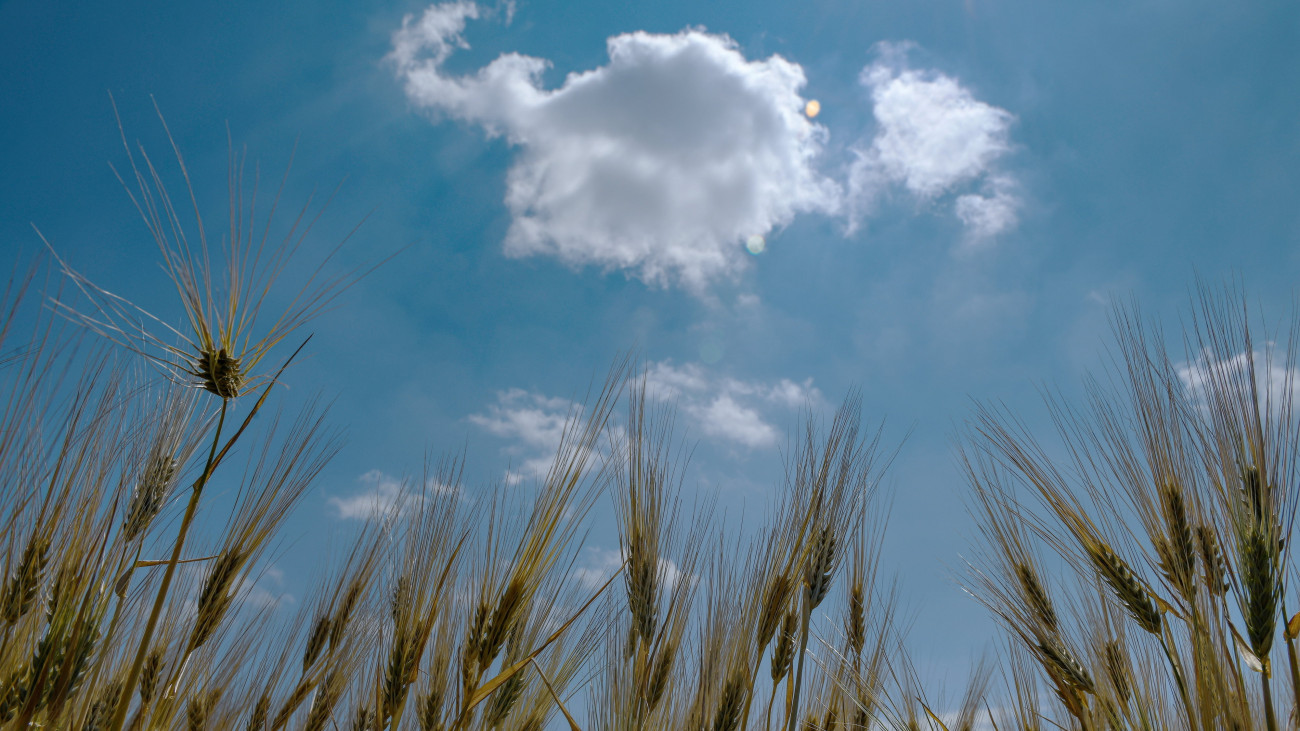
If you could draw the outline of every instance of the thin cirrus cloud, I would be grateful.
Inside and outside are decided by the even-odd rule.
[[[1019,203],[1014,179],[995,167],[1007,150],[1012,114],[979,101],[950,76],[907,68],[905,46],[884,46],[879,59],[862,72],[877,126],[874,136],[852,147],[853,159],[843,165],[822,159],[831,133],[804,113],[808,103],[800,94],[807,81],[802,67],[777,55],[749,61],[730,37],[691,28],[675,34],[625,33],[607,39],[608,64],[568,75],[558,88],[543,89],[540,78],[549,61],[516,53],[505,53],[477,71],[457,76],[443,67],[454,51],[468,47],[463,34],[468,21],[488,15],[478,4],[464,0],[430,6],[419,17],[408,16],[394,36],[389,57],[411,103],[433,115],[478,124],[491,136],[502,136],[518,151],[507,174],[505,202],[512,219],[503,247],[508,256],[551,256],[569,265],[619,270],[655,286],[680,286],[700,294],[716,281],[733,279],[747,266],[743,243],[789,224],[801,212],[844,217],[851,234],[892,187],[925,199],[958,194],[952,212],[964,224],[969,241],[985,241],[1016,226]],[[844,182],[820,171],[822,167],[848,170]]]

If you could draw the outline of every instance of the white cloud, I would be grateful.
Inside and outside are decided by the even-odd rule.
[[[770,424],[764,421],[762,417],[756,410],[737,403],[731,394],[723,393],[714,397],[705,404],[695,406],[692,410],[707,435],[736,442],[747,447],[760,447],[776,445],[778,438],[777,430]]]
[[[800,383],[785,378],[774,382],[749,381],[715,375],[695,363],[676,367],[669,360],[648,365],[645,374],[648,396],[655,401],[674,401],[679,414],[685,417],[693,430],[707,438],[734,446],[757,448],[776,446],[780,435],[769,419],[771,411],[789,412],[810,405],[824,405],[823,397],[810,378]],[[507,474],[507,481],[546,477],[559,446],[567,420],[580,414],[580,406],[569,400],[516,388],[498,392],[496,402],[488,405],[483,413],[470,414],[468,421],[509,442],[503,451],[517,461]],[[607,439],[600,440],[601,445],[620,442],[623,427],[615,422],[608,427]]]
[[[489,405],[487,414],[474,414],[469,417],[471,422],[500,437],[516,439],[529,446],[552,450],[559,446],[566,421],[574,407],[573,403],[563,398],[550,397],[514,388],[498,393],[498,403]]]
[[[744,447],[754,448],[775,446],[779,439],[779,430],[764,416],[764,410],[773,407],[789,410],[823,403],[822,395],[809,378],[801,383],[786,379],[771,383],[713,376],[697,364],[673,365],[669,360],[651,364],[646,373],[647,394],[654,399],[675,401],[680,411],[689,417],[705,436]]]
[[[269,566],[254,582],[247,576],[242,578],[236,591],[235,601],[245,607],[256,609],[274,609],[287,604],[292,604],[296,601],[292,595],[284,591],[284,572],[276,566]]]
[[[377,519],[392,515],[395,510],[406,511],[416,504],[412,501],[417,492],[410,481],[396,478],[376,469],[360,475],[357,479],[363,489],[346,497],[330,497],[328,501],[335,509],[339,518],[364,520]],[[424,486],[424,494],[445,494],[452,492],[454,488],[431,481]]]
[[[1214,382],[1229,384],[1243,383],[1252,362],[1262,410],[1269,409],[1275,419],[1279,416],[1278,410],[1288,403],[1291,408],[1300,408],[1300,370],[1288,368],[1279,353],[1273,352],[1274,344],[1270,343],[1265,351],[1255,351],[1249,359],[1244,351],[1227,358],[1220,359],[1206,351],[1193,361],[1180,363],[1175,366],[1175,370],[1184,387],[1195,401],[1204,406],[1211,397]],[[1240,395],[1249,399],[1248,394]]]
[[[969,244],[979,244],[990,240],[1017,225],[1020,200],[1012,191],[1014,183],[1004,176],[991,178],[986,194],[968,194],[957,197],[954,208],[955,213],[966,227],[968,236],[967,240]]]
[[[877,128],[872,140],[859,146],[849,170],[847,210],[851,229],[876,208],[878,199],[892,187],[899,187],[920,199],[932,200],[983,179],[986,190],[984,195],[968,193],[956,199],[955,214],[966,225],[969,240],[987,239],[1015,226],[1020,200],[1014,193],[1014,180],[996,170],[996,162],[1010,151],[1009,133],[1014,116],[1005,110],[978,100],[956,80],[939,72],[911,69],[906,62],[907,45],[882,44],[881,58],[861,71],[860,82],[870,91]]]
[[[504,242],[507,255],[548,255],[572,265],[619,269],[655,285],[681,284],[699,293],[711,282],[732,277],[745,266],[742,241],[788,224],[798,212],[839,210],[841,187],[812,168],[827,134],[803,114],[804,69],[778,56],[752,61],[745,58],[730,38],[693,29],[670,35],[633,32],[608,38],[609,64],[568,76],[557,89],[544,89],[539,78],[549,62],[515,53],[504,54],[476,72],[459,77],[444,73],[442,63],[464,44],[465,21],[481,16],[480,7],[468,1],[430,6],[420,18],[408,17],[394,37],[390,59],[404,83],[408,98],[420,108],[481,125],[490,135],[502,135],[519,150],[507,180],[506,203],[514,219]]]
[[[501,438],[515,442],[506,452],[523,460],[513,468],[509,478],[513,481],[523,477],[544,477],[550,468],[554,456],[561,444],[565,426],[569,419],[576,414],[579,407],[567,399],[551,397],[514,388],[498,393],[496,404],[489,404],[485,414],[473,414],[469,416],[470,422]]]

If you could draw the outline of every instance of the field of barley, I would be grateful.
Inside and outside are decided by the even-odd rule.
[[[276,291],[310,224],[304,210],[277,236],[247,208],[241,170],[232,169],[230,229],[221,242],[185,210],[195,192],[168,190],[149,155],[128,149],[124,180],[176,293],[181,325],[155,317],[66,263],[52,246],[9,280],[4,299],[3,371],[0,719],[6,728],[145,729],[684,729],[704,731],[1024,728],[1277,729],[1295,724],[1300,681],[1291,539],[1297,504],[1300,423],[1293,409],[1296,324],[1279,340],[1257,342],[1247,296],[1236,285],[1199,284],[1182,339],[1195,360],[1180,360],[1133,303],[1112,311],[1112,367],[1087,383],[1080,402],[1045,395],[1054,433],[1033,433],[1004,406],[976,403],[956,447],[979,540],[956,581],[999,622],[996,650],[975,666],[958,705],[937,703],[909,658],[896,581],[880,562],[882,479],[901,446],[864,420],[860,394],[850,393],[828,420],[810,413],[792,435],[779,485],[756,527],[734,536],[716,532],[709,495],[684,491],[690,446],[675,432],[673,405],[649,397],[645,366],[632,355],[620,356],[563,424],[562,438],[536,488],[465,489],[463,455],[435,457],[412,480],[438,489],[413,491],[376,512],[292,614],[247,608],[240,596],[340,443],[326,405],[312,399],[296,413],[277,412],[278,387],[295,381],[294,361],[310,348],[313,319],[370,270],[333,271],[329,255],[288,297]],[[618,569],[595,589],[572,571],[592,507],[610,499],[620,541]],[[190,533],[217,484],[228,498],[216,541],[199,550]]]
[[[1300,126],[1300,4],[1263,0],[1047,4],[1026,0],[812,0],[806,3],[560,0],[300,0],[181,3],[0,0],[0,731],[1229,731],[1300,731],[1300,571],[1292,561],[1300,493]]]

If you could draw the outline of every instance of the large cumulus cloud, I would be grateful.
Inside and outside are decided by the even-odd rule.
[[[394,36],[390,58],[412,103],[436,117],[464,120],[506,139],[517,150],[507,177],[505,201],[512,219],[503,247],[509,256],[551,256],[571,265],[623,271],[656,286],[682,286],[701,294],[715,281],[733,278],[746,264],[743,242],[789,224],[799,213],[817,212],[841,217],[850,236],[892,196],[924,202],[926,210],[945,210],[963,225],[965,246],[988,243],[1018,226],[1022,201],[1020,184],[1005,167],[1014,115],[982,100],[952,76],[908,65],[909,44],[878,44],[876,58],[860,74],[874,124],[856,144],[840,144],[847,160],[825,160],[829,131],[805,115],[803,67],[779,56],[750,61],[729,37],[690,28],[677,34],[626,33],[607,39],[608,63],[591,70],[569,74],[556,89],[542,86],[547,60],[506,52],[473,73],[450,74],[444,62],[465,43],[466,22],[488,14],[480,5],[464,0],[430,6],[421,16],[409,16]]]
[[[655,285],[681,284],[697,291],[745,266],[741,242],[789,223],[800,211],[835,212],[843,197],[839,186],[813,168],[827,133],[803,114],[803,68],[778,56],[748,61],[729,37],[692,29],[668,36],[635,31],[608,39],[608,64],[568,76],[557,89],[544,89],[540,80],[547,61],[518,54],[504,54],[476,72],[461,76],[446,74],[442,65],[454,50],[464,46],[464,24],[482,12],[473,2],[432,5],[420,18],[409,18],[395,35],[391,56],[412,102],[433,112],[482,125],[490,134],[501,135],[520,150],[508,175],[506,201],[513,220],[504,245],[508,255],[552,255],[570,264],[625,270]]]

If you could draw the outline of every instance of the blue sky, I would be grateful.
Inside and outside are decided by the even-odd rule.
[[[11,2],[0,4],[1,249],[7,262],[40,249],[34,223],[68,262],[100,284],[160,314],[176,314],[151,241],[108,165],[125,162],[108,92],[116,99],[127,136],[167,160],[152,94],[187,160],[201,205],[218,222],[226,204],[226,127],[273,184],[297,149],[284,200],[291,205],[344,184],[313,232],[305,262],[367,221],[343,249],[341,267],[398,256],[348,291],[315,326],[310,359],[294,369],[291,382],[335,398],[334,421],[347,427],[349,442],[291,528],[295,539],[277,565],[285,575],[349,529],[348,506],[419,466],[425,453],[465,450],[478,485],[502,479],[507,463],[524,478],[554,438],[557,417],[624,350],[636,347],[662,394],[677,403],[680,430],[697,446],[687,488],[717,497],[729,518],[757,513],[779,484],[780,451],[804,404],[824,414],[854,386],[862,390],[867,422],[885,420],[887,441],[910,435],[886,480],[894,496],[885,561],[902,575],[918,662],[941,676],[987,644],[991,629],[980,608],[945,578],[973,532],[951,446],[972,399],[1003,401],[1041,425],[1036,388],[1050,383],[1074,394],[1081,374],[1100,365],[1111,298],[1132,296],[1174,328],[1197,274],[1212,282],[1239,275],[1260,307],[1277,318],[1289,312],[1300,267],[1300,7],[1285,2],[956,2],[552,3],[520,0],[515,5],[351,2],[198,4]],[[591,562],[616,539],[598,526]]]

